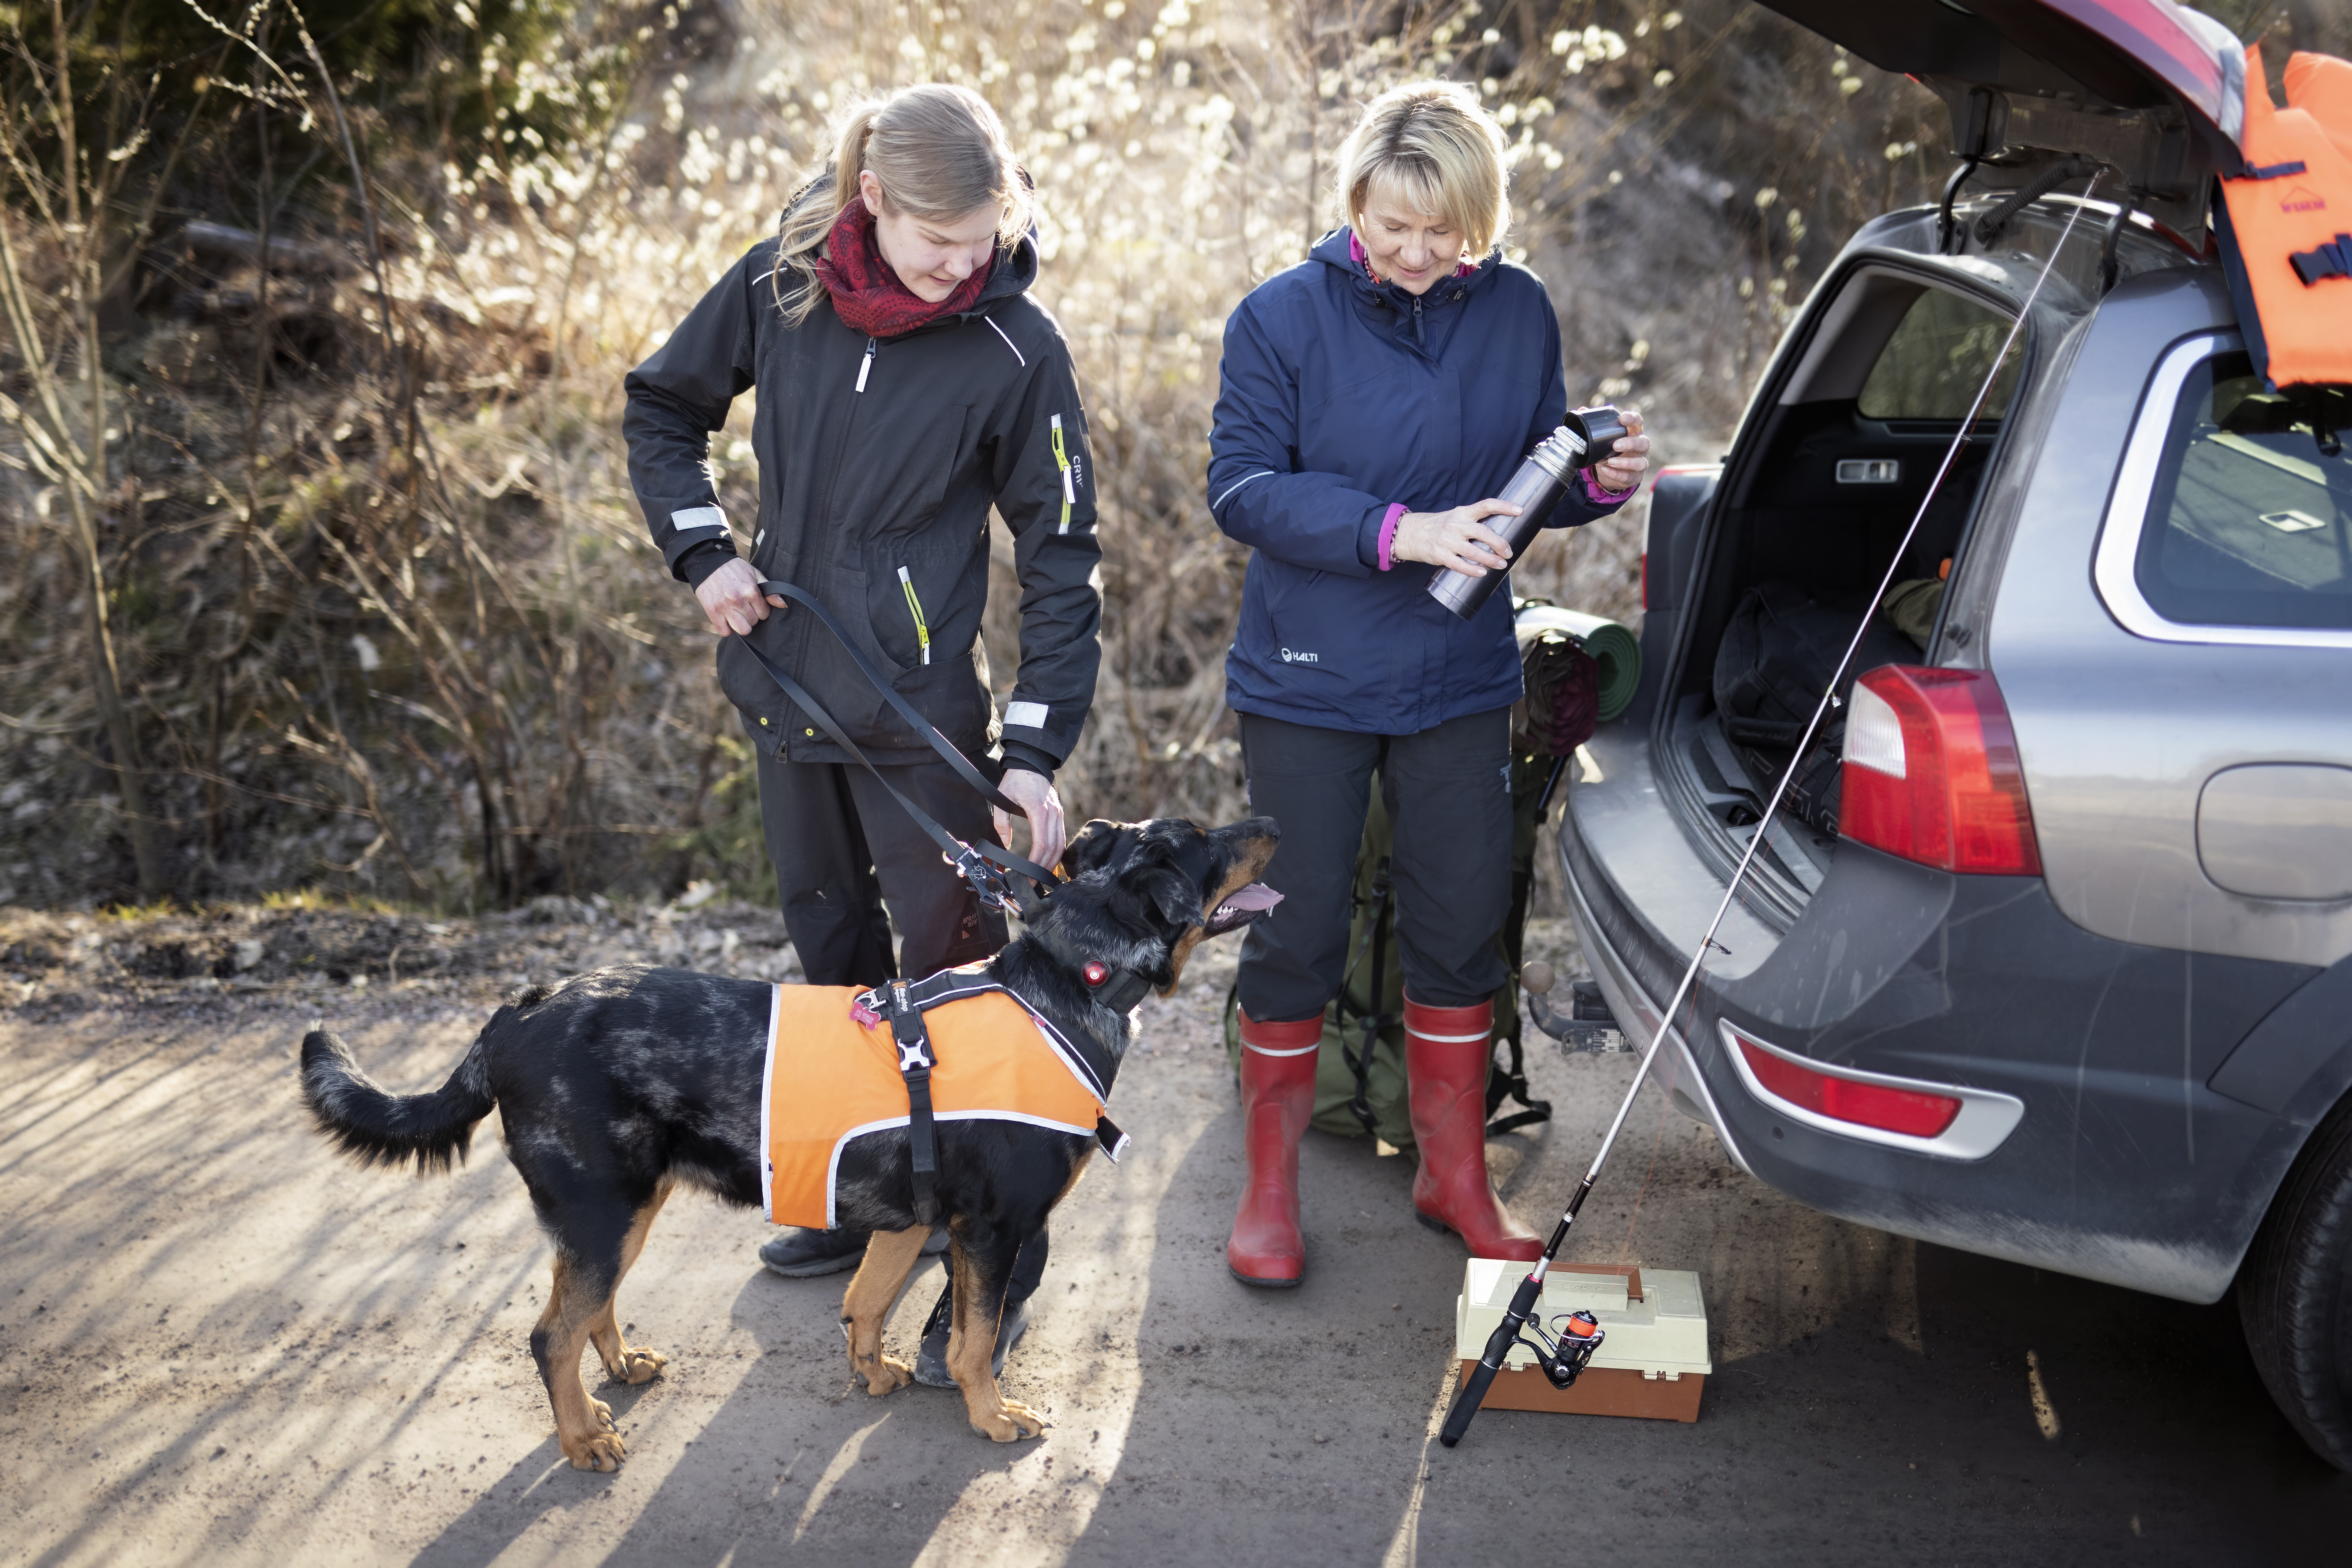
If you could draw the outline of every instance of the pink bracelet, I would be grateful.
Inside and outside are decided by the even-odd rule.
[[[1388,510],[1381,525],[1378,540],[1378,568],[1383,573],[1391,570],[1393,564],[1391,550],[1395,531],[1401,519],[1407,510],[1403,503],[1393,503]]]

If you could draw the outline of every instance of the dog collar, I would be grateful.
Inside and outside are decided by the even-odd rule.
[[[1121,1015],[1130,1012],[1152,987],[1150,977],[1135,970],[1114,965],[1072,948],[1055,935],[1032,930],[1025,934],[1080,977],[1087,988],[1092,1000]]]

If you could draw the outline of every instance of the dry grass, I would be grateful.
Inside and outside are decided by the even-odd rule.
[[[618,438],[619,378],[745,247],[765,233],[849,94],[924,78],[968,81],[999,106],[1040,187],[1045,298],[1074,342],[1099,450],[1107,647],[1097,706],[1062,789],[1078,814],[1231,816],[1241,791],[1222,674],[1245,554],[1211,526],[1201,490],[1222,321],[1234,301],[1330,224],[1329,159],[1360,102],[1392,81],[1436,72],[1478,82],[1514,136],[1515,248],[1549,280],[1562,318],[1573,395],[1643,405],[1666,462],[1714,458],[1802,290],[1862,217],[1921,196],[1942,174],[1940,110],[1926,94],[1738,0],[1351,5],[1341,0],[1017,0],[984,9],[882,0],[740,0],[700,59],[615,71],[596,36],[503,68],[573,107],[589,134],[559,155],[522,135],[467,170],[377,153],[367,187],[382,237],[307,186],[273,221],[303,248],[268,269],[158,242],[109,314],[104,362],[118,420],[100,522],[120,659],[167,868],[142,887],[109,745],[89,696],[84,606],[51,485],[13,460],[0,552],[0,712],[18,733],[0,761],[0,904],[221,899],[305,887],[431,910],[513,906],[540,894],[669,896],[698,879],[766,897],[747,752],[709,673],[709,635],[644,538]],[[1545,542],[1520,569],[1519,589],[1625,618],[1635,616],[1642,506],[1616,521]],[[344,156],[317,80],[290,67],[278,156]],[[749,396],[712,451],[730,514],[752,515]],[[989,626],[991,665],[1008,686],[1015,652],[1009,612]],[[256,227],[256,209],[226,199],[192,216]],[[625,80],[615,113],[592,100],[611,79]],[[384,127],[360,124],[358,145],[393,146]]]

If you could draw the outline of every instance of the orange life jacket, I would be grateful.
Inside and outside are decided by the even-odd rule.
[[[2246,106],[2242,142],[2247,172],[2223,180],[2223,205],[2217,215],[2232,289],[2255,365],[2273,385],[2352,383],[2352,62],[2311,53],[2293,54],[2283,76],[2288,108],[2273,106],[2259,50],[2247,49]]]
[[[775,985],[762,1099],[762,1193],[767,1216],[775,1224],[829,1228],[835,1224],[835,1182],[841,1149],[856,1135],[909,1123],[909,1099],[890,1026],[884,1021],[865,1026],[851,1014],[856,988]],[[985,993],[935,1006],[923,1015],[937,1061],[929,1079],[936,1121],[983,1119],[1020,1121],[1092,1137],[1102,1124],[1103,1102],[1049,1042],[1027,1008],[1003,992]]]

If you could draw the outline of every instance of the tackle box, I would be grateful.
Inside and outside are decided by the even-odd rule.
[[[1575,1384],[1566,1391],[1553,1388],[1524,1344],[1513,1348],[1482,1403],[1485,1408],[1522,1409],[1696,1421],[1704,1382],[1710,1372],[1707,1325],[1698,1276],[1693,1272],[1617,1266],[1557,1266],[1547,1275],[1537,1306],[1548,1331],[1554,1318],[1580,1309],[1591,1310],[1607,1336]],[[1457,1298],[1456,1354],[1466,1380],[1529,1268],[1526,1263],[1473,1258],[1467,1261],[1463,1293]]]

